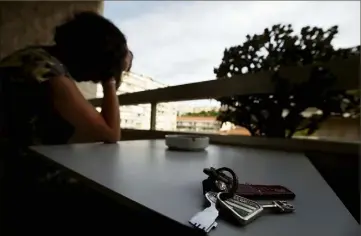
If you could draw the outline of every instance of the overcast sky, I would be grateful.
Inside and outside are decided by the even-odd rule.
[[[111,19],[128,37],[129,45],[135,56],[134,60],[133,71],[150,76],[159,81],[170,85],[181,84],[214,79],[213,67],[218,66],[222,58],[224,48],[243,43],[247,34],[261,33],[264,28],[279,23],[292,23],[295,29],[299,29],[303,26],[309,25],[327,27],[338,24],[340,32],[334,42],[335,46],[345,47],[354,46],[360,44],[360,1],[351,2],[323,1],[304,2],[296,1],[270,2],[220,1],[216,2],[206,1],[186,1],[182,2],[176,1],[167,2],[117,1],[105,1],[105,16]]]

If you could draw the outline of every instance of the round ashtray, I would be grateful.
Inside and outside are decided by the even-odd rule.
[[[188,135],[166,135],[165,138],[166,145],[167,145],[169,149],[174,150],[195,151],[199,151],[203,150],[208,147],[209,143],[209,137],[204,136]]]

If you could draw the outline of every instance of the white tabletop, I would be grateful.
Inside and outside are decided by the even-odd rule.
[[[201,181],[207,177],[202,171],[206,167],[221,167],[226,166],[232,168],[239,177],[240,182],[245,182],[257,184],[267,184],[284,185],[296,194],[296,199],[292,202],[295,206],[297,211],[293,214],[281,215],[265,215],[243,228],[237,227],[219,219],[217,229],[212,231],[209,235],[220,236],[246,235],[253,236],[291,236],[303,235],[352,236],[357,235],[359,225],[318,172],[303,154],[278,151],[265,150],[237,147],[210,145],[205,152],[178,152],[166,150],[165,140],[144,141],[126,141],[115,144],[84,144],[57,146],[39,146],[31,148],[40,154],[90,180],[109,189],[120,198],[131,199],[144,209],[149,209],[174,220],[189,227],[188,220],[202,208],[204,202]]]

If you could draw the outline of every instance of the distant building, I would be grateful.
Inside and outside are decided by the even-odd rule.
[[[138,104],[140,105],[122,106],[120,108],[120,114],[121,122],[120,126],[123,128],[136,129],[150,129],[150,104]],[[166,85],[156,81],[149,77],[134,73],[129,73],[124,74],[121,86],[120,87],[117,92],[117,94],[131,93],[136,92],[166,87]],[[162,103],[157,105],[156,118],[156,130],[176,130],[176,107],[171,103]],[[98,85],[97,92],[97,98],[103,97],[103,93],[101,85]]]
[[[221,122],[217,121],[215,117],[205,117],[185,116],[178,116],[177,119],[177,131],[194,132],[219,132],[219,131],[221,127]]]
[[[215,133],[225,135],[242,135],[249,136],[250,134],[248,130],[242,127],[236,126],[230,122],[226,122],[221,125],[221,122],[216,120],[216,117],[208,117],[188,116],[177,116],[177,131],[190,132],[211,133]]]
[[[97,92],[97,84],[96,84],[92,82],[75,82],[77,86],[81,92],[83,96],[87,99],[91,99],[96,98]]]

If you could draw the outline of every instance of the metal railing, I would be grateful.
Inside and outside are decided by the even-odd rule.
[[[156,108],[158,103],[166,102],[170,102],[217,98],[236,95],[259,94],[265,94],[274,92],[274,87],[271,80],[272,76],[272,72],[265,71],[254,74],[241,75],[226,79],[217,79],[201,82],[166,87],[138,92],[122,94],[118,96],[119,104],[124,106],[128,105],[151,104],[150,131],[157,136],[173,132],[156,131]],[[329,69],[338,79],[334,85],[334,89],[351,90],[359,89],[360,67],[360,56],[354,56],[347,59],[335,59],[322,66]],[[293,79],[290,82],[298,83],[307,80],[311,71],[312,66],[304,66],[300,67],[291,67],[281,68],[279,72],[282,77]],[[102,97],[88,100],[96,107],[101,106]],[[264,140],[264,138],[248,137],[238,137],[241,143],[247,142],[245,139]],[[307,142],[300,140],[288,140],[287,142]],[[146,131],[137,131],[137,133],[142,132],[144,137]],[[358,142],[356,142],[351,145],[358,145]],[[326,144],[325,149],[330,144]],[[219,135],[221,138],[226,136]],[[131,132],[131,129],[125,132]],[[354,150],[355,146],[351,149]]]

